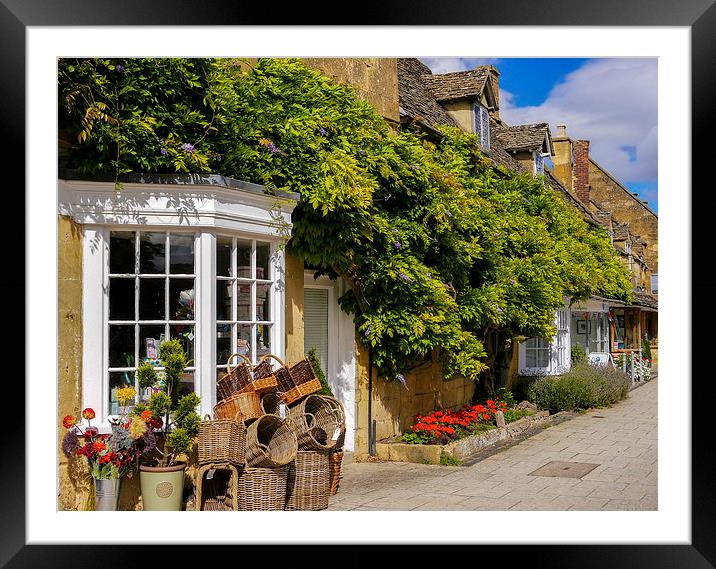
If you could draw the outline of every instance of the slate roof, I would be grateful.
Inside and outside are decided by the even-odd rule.
[[[489,75],[487,67],[478,67],[471,70],[435,75],[430,74],[423,77],[424,83],[435,99],[440,102],[445,102],[458,99],[479,97],[483,90],[486,82]]]
[[[620,224],[614,223],[613,227],[614,235],[614,240],[621,241],[629,239],[629,230],[627,224]]]
[[[632,293],[632,305],[644,307],[649,308],[656,310],[658,309],[658,299],[648,293],[634,290]]]
[[[401,117],[409,118],[433,130],[440,125],[458,126],[455,121],[435,99],[425,85],[422,77],[431,73],[430,69],[415,58],[399,58],[397,62],[398,74],[398,86],[399,104]]]
[[[537,124],[531,124],[510,126],[499,134],[498,137],[506,150],[511,151],[518,151],[539,149],[543,146],[545,139],[548,135],[549,131],[549,127],[547,123],[539,123]]]

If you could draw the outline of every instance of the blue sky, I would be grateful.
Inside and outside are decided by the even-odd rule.
[[[651,210],[658,211],[657,148],[657,58],[619,58],[597,59],[571,58],[503,58],[497,59],[451,58],[421,58],[435,74],[470,69],[478,65],[492,64],[499,70],[500,104],[500,115],[508,124],[549,123],[554,135],[557,124],[565,124],[570,138],[590,140],[590,154],[597,162],[642,199],[647,201]]]

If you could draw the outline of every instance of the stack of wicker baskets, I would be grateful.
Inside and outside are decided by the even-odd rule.
[[[321,510],[328,506],[328,496],[336,493],[340,474],[346,425],[343,406],[336,398],[314,394],[322,388],[308,357],[293,365],[287,365],[275,355],[266,356],[253,368],[247,358],[233,367],[232,360],[240,354],[233,354],[227,363],[227,371],[217,384],[218,403],[214,408],[215,419],[202,421],[199,435],[199,468],[197,472],[196,508],[206,510]],[[274,371],[272,361],[280,366]]]

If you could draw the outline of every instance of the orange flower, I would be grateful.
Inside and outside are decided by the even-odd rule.
[[[100,452],[106,449],[106,445],[104,442],[98,441],[100,442],[94,442],[92,445],[93,450],[97,452]]]
[[[94,410],[91,408],[85,408],[82,412],[82,417],[85,419],[89,420],[94,419],[96,415],[95,414]]]
[[[150,420],[152,417],[152,413],[150,410],[146,410],[141,413],[140,417],[146,421]]]
[[[75,419],[72,415],[68,415],[63,418],[63,425],[66,429],[70,429],[76,423]]]

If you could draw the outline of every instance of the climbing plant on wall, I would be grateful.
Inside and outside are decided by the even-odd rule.
[[[496,168],[484,157],[474,136],[447,127],[432,141],[413,129],[395,130],[347,85],[339,85],[296,59],[262,59],[252,62],[229,59],[60,60],[60,130],[72,138],[74,146],[69,165],[87,173],[147,172],[213,172],[265,185],[267,191],[284,190],[300,193],[287,250],[321,274],[343,277],[352,287],[339,301],[354,318],[359,341],[373,348],[374,360],[383,378],[400,378],[413,363],[437,351],[446,374],[478,378],[486,370],[484,339],[496,330],[510,336],[552,335],[553,309],[563,306],[564,298],[582,299],[594,294],[627,300],[630,289],[627,272],[616,257],[605,230],[590,226],[541,179]]]

